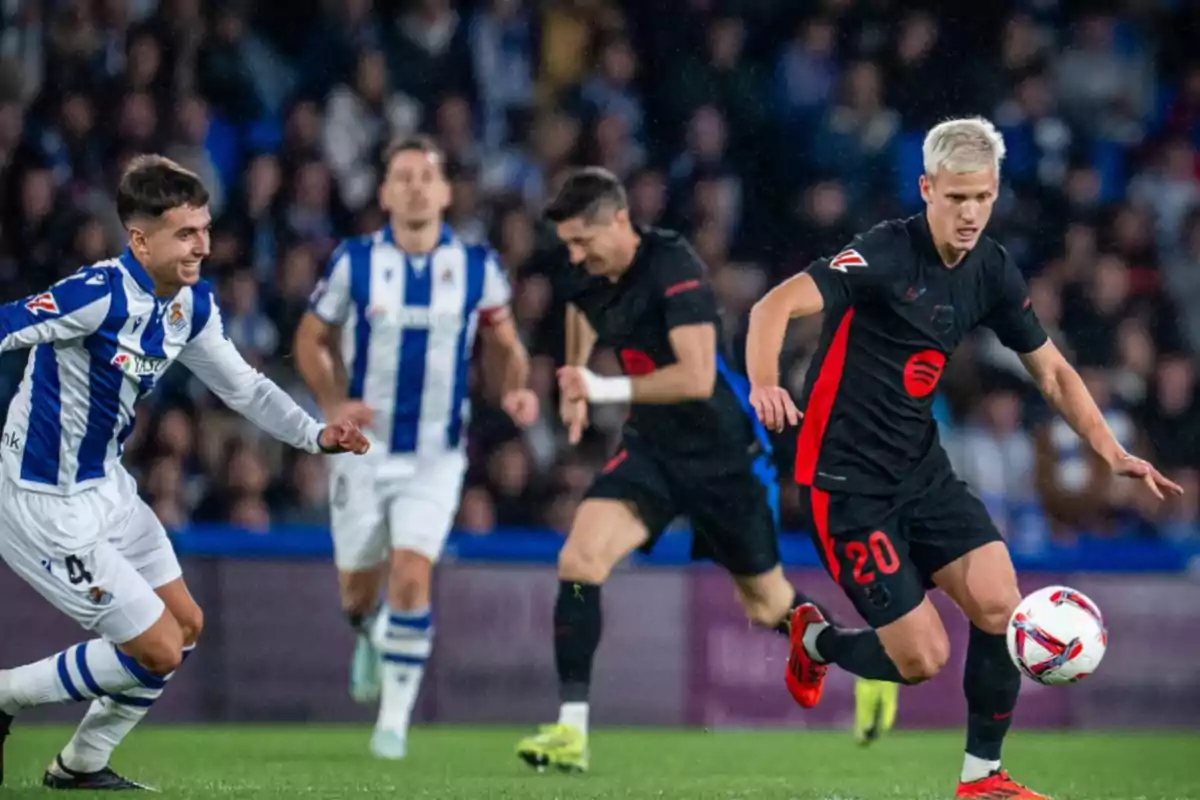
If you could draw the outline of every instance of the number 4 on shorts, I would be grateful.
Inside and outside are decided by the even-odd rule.
[[[83,583],[91,583],[93,579],[92,575],[86,568],[82,560],[78,557],[74,555],[69,555],[65,561],[69,581],[73,585],[77,585]]]

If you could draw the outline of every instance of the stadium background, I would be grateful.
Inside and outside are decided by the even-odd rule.
[[[11,300],[122,247],[110,192],[123,162],[136,152],[161,151],[199,172],[211,188],[216,226],[206,274],[220,290],[229,335],[250,360],[309,403],[291,363],[290,340],[309,293],[338,238],[382,224],[373,201],[380,147],[393,135],[427,130],[447,149],[456,195],[449,219],[463,238],[491,240],[513,280],[517,320],[534,355],[533,380],[548,413],[522,436],[480,390],[470,432],[471,473],[434,602],[439,638],[421,702],[425,720],[528,722],[549,718],[555,701],[550,634],[554,555],[580,494],[613,445],[621,410],[598,412],[583,447],[567,449],[553,397],[562,313],[543,274],[560,255],[536,216],[569,165],[599,162],[628,180],[635,220],[686,231],[708,264],[724,312],[727,346],[740,362],[747,309],[769,287],[882,217],[918,211],[921,131],[946,115],[987,114],[1002,128],[1010,151],[991,229],[1026,272],[1039,316],[1083,371],[1124,444],[1156,461],[1190,489],[1183,502],[1155,510],[1110,482],[1038,401],[1018,363],[983,334],[957,354],[938,394],[944,439],[959,470],[988,504],[1016,550],[1026,589],[1063,579],[1092,595],[1107,613],[1114,638],[1103,670],[1072,690],[1028,690],[1021,725],[1200,724],[1200,587],[1193,577],[1199,546],[1200,407],[1195,392],[1200,322],[1200,7],[1184,1],[905,3],[888,0],[616,2],[612,0],[222,3],[193,0],[3,0],[0,34],[0,282]],[[232,416],[180,369],[146,403],[126,452],[149,503],[174,532],[189,582],[208,616],[203,645],[156,709],[154,720],[367,720],[345,697],[350,634],[339,614],[326,525],[327,488],[321,459],[284,451]],[[852,686],[837,674],[818,714],[799,715],[782,690],[783,643],[747,629],[719,572],[683,565],[684,541],[669,536],[658,553],[613,578],[594,699],[597,722],[809,725],[846,723]],[[77,632],[7,571],[0,578],[0,662],[29,661],[78,638]],[[950,614],[959,657],[937,681],[904,691],[902,724],[959,726],[962,619]],[[845,609],[800,531],[785,536],[786,558],[805,587]],[[816,327],[795,324],[786,351],[788,385],[800,388]],[[22,352],[0,359],[0,396],[6,409],[26,358]],[[784,490],[784,519],[795,519],[793,494]],[[78,709],[57,709],[42,718],[74,719]],[[616,370],[611,354],[597,354],[601,369]]]

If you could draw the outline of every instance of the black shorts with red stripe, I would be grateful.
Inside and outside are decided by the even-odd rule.
[[[781,563],[778,545],[778,474],[768,451],[754,451],[703,458],[672,456],[634,436],[626,436],[623,446],[608,463],[587,493],[588,498],[621,500],[631,505],[648,530],[649,538],[640,549],[648,554],[674,520],[686,516],[692,527],[691,558],[714,561],[736,576],[757,576],[772,569]]]
[[[893,495],[868,495],[829,491],[810,486],[801,486],[801,508],[816,548],[829,574],[842,588],[865,621],[873,628],[880,628],[901,618],[920,604],[938,571],[971,551],[1002,538],[981,501],[950,470],[940,470],[930,481],[923,481],[905,493]]]

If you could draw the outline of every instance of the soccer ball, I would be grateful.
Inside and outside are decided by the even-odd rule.
[[[1096,670],[1106,651],[1108,637],[1102,615],[1097,605],[1081,592],[1064,586],[1050,586],[1031,593],[1022,600],[1013,614],[1007,629],[1007,645],[1010,657],[1023,674],[1042,685],[1057,685],[1078,682]]]

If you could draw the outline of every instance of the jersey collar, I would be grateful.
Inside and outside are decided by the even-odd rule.
[[[442,222],[440,237],[434,249],[436,249],[451,244],[454,235],[449,223]],[[399,249],[395,239],[393,229],[389,222],[381,229],[380,234],[383,242]]]
[[[133,277],[136,283],[149,294],[155,295],[155,285],[153,280],[133,254],[130,248],[126,248],[119,258],[121,263],[129,274]]]

